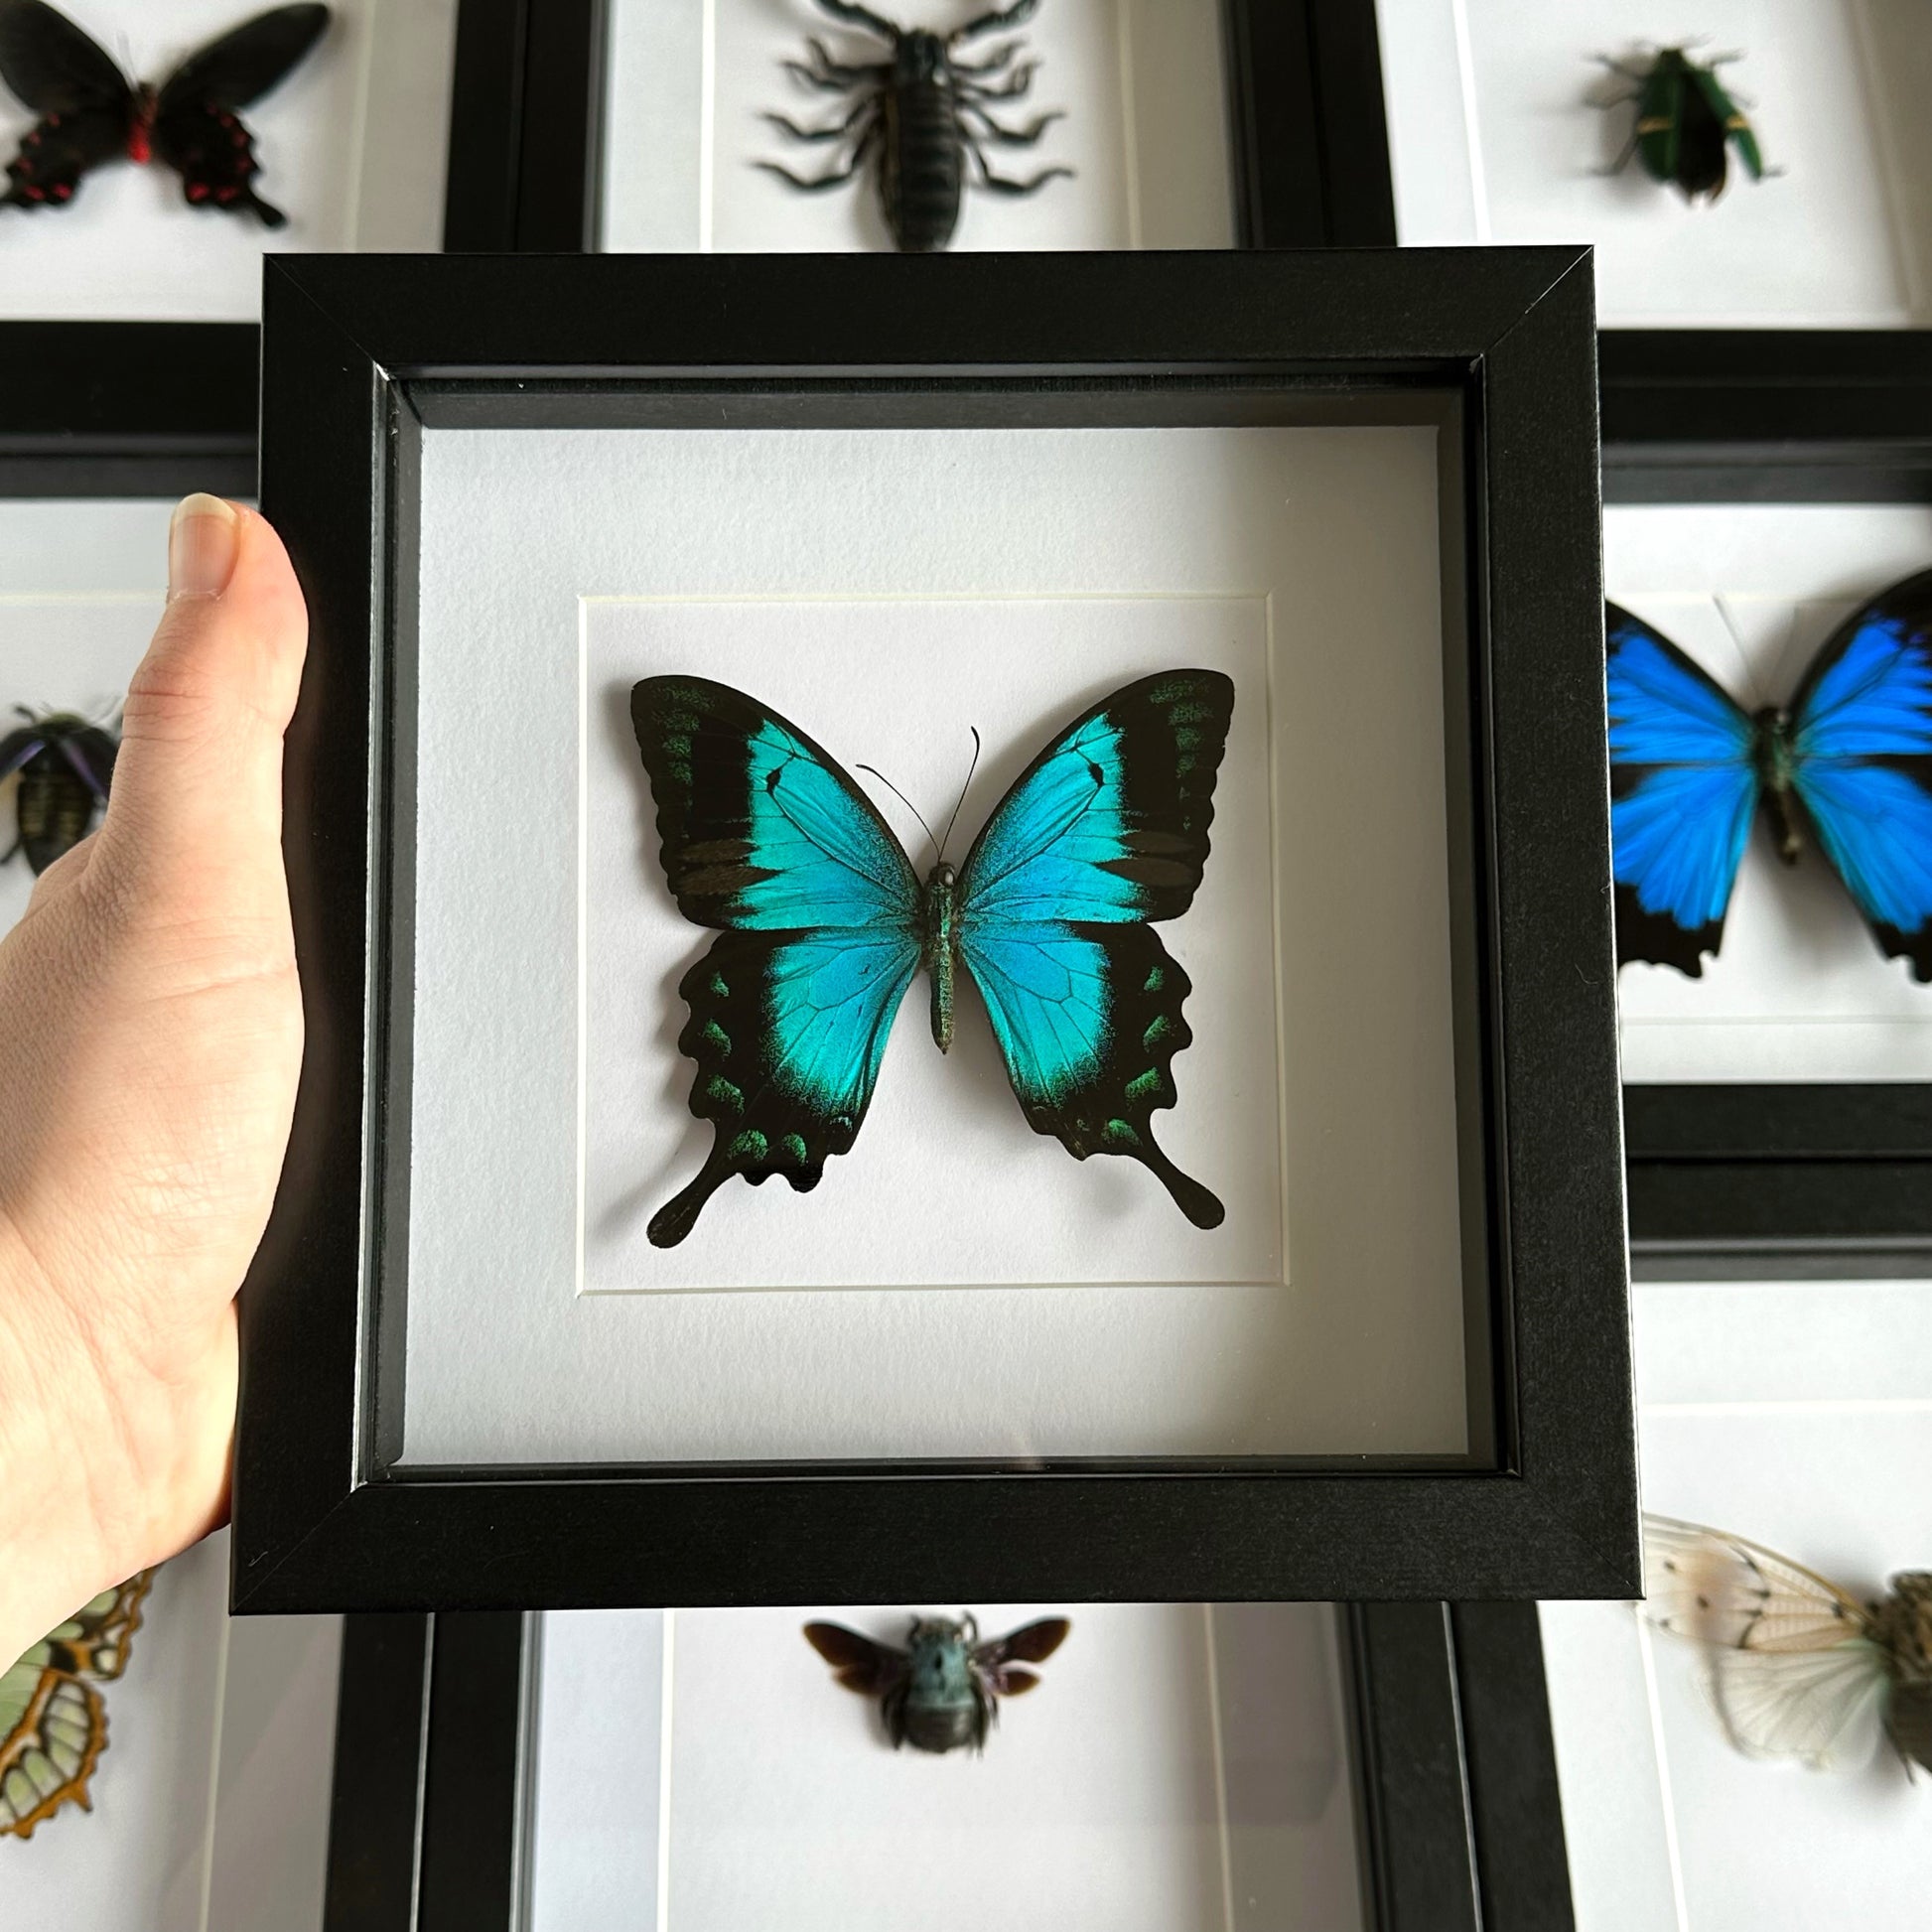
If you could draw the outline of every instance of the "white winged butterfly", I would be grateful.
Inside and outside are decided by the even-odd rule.
[[[1885,1735],[1909,1771],[1914,1762],[1932,1771],[1932,1572],[1895,1574],[1883,1598],[1865,1603],[1823,1577],[1765,1547],[1716,1529],[1647,1514],[1645,1519],[1646,1616],[1654,1625],[1699,1643],[1707,1653],[1705,1689],[1729,1741],[1747,1756],[1796,1759],[1817,1769],[1864,1762]]]

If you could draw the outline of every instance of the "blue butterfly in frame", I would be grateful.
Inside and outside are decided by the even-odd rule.
[[[632,688],[632,723],[652,789],[666,879],[685,918],[721,932],[679,985],[690,1014],[678,1046],[697,1065],[689,1108],[714,1124],[714,1145],[699,1174],[652,1217],[647,1236],[659,1248],[682,1242],[713,1193],[734,1173],[758,1183],[780,1173],[800,1192],[818,1185],[827,1158],[849,1151],[866,1116],[895,1015],[918,971],[930,975],[932,1035],[943,1053],[953,1037],[958,980],[969,976],[981,995],[1020,1107],[1036,1133],[1056,1136],[1078,1160],[1105,1153],[1141,1161],[1198,1228],[1220,1225],[1223,1203],[1170,1162],[1153,1138],[1151,1113],[1176,1104],[1171,1062],[1192,1039],[1181,1013],[1192,987],[1151,926],[1185,913],[1204,873],[1215,781],[1233,709],[1233,682],[1218,671],[1179,669],[1141,678],[1094,705],[1054,737],[1014,783],[957,869],[940,855],[923,883],[879,811],[841,766],[803,732],[747,694],[698,676],[653,676]]]
[[[1808,844],[1824,852],[1886,955],[1907,957],[1918,981],[1932,980],[1932,570],[1890,587],[1857,611],[1826,639],[1788,704],[1746,713],[1714,679],[1658,631],[1615,604],[1606,605],[1607,688],[1618,960],[1663,963],[1700,978],[1703,956],[1717,954],[1733,886],[1759,806],[1769,818],[1783,864],[1795,865]]]

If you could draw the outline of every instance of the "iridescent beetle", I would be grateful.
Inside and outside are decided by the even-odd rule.
[[[1894,1574],[1884,1596],[1868,1603],[1776,1552],[1725,1532],[1666,1518],[1645,1516],[1646,1616],[1656,1625],[1707,1647],[1706,1691],[1731,1744],[1749,1756],[1794,1758],[1816,1768],[1858,1764],[1868,1758],[1882,1733],[1904,1763],[1932,1770],[1932,1573]]]
[[[108,793],[118,748],[110,732],[76,714],[57,712],[38,714],[16,707],[25,723],[0,739],[0,779],[20,773],[15,807],[18,837],[0,860],[1,864],[23,849],[34,874],[41,874],[87,835]]]
[[[881,1643],[836,1623],[816,1621],[805,1624],[803,1635],[835,1670],[838,1683],[855,1693],[880,1699],[882,1717],[895,1749],[908,1742],[916,1749],[938,1754],[968,1746],[980,1752],[997,1718],[998,1699],[1022,1695],[1040,1681],[1025,1664],[1041,1662],[1057,1649],[1071,1629],[1068,1618],[1039,1619],[1002,1637],[981,1642],[974,1615],[964,1611],[959,1619],[913,1616],[904,1650]]]
[[[1619,173],[1636,155],[1646,174],[1659,183],[1677,188],[1687,201],[1718,199],[1727,182],[1726,149],[1734,148],[1741,165],[1754,182],[1764,179],[1766,172],[1751,123],[1719,78],[1717,69],[1742,57],[1725,54],[1700,65],[1682,46],[1659,49],[1647,67],[1633,69],[1603,56],[1596,59],[1612,72],[1634,83],[1631,91],[1600,103],[1606,108],[1634,101],[1637,114],[1628,143],[1607,172]]]

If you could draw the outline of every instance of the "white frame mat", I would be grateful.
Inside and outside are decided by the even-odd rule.
[[[419,634],[406,1461],[419,1464],[1043,1454],[1466,1453],[1468,1438],[1450,992],[1436,433],[1433,428],[1137,430],[435,432],[424,436]],[[649,801],[623,708],[632,676],[673,667],[742,677],[849,764],[868,759],[945,812],[981,724],[990,755],[960,824],[974,825],[1050,730],[1117,684],[1170,663],[1175,625],[1243,679],[1202,895],[1162,933],[1196,981],[1164,1145],[1228,1196],[1232,1226],[1202,1237],[1133,1162],[1072,1160],[1027,1128],[988,1049],[932,1050],[918,986],[899,1013],[873,1120],[811,1195],[730,1182],[680,1251],[623,1240],[620,1276],[596,1244],[612,1211],[639,1222],[691,1173],[709,1132],[688,1119],[677,978],[706,942],[663,892]],[[640,1057],[661,1140],[616,1201],[583,1193],[608,1060]],[[658,932],[612,941],[600,905],[611,886],[658,919]],[[1373,710],[1383,754],[1370,773],[1335,721]],[[738,654],[676,664],[649,651],[654,636],[687,650],[707,627]],[[1238,1121],[1253,1140],[1282,1153],[1244,1166]],[[1273,910],[1258,921],[1254,879],[1273,876]],[[1261,1093],[1216,1095],[1211,1067]],[[980,1255],[991,1222],[1005,1260]]]

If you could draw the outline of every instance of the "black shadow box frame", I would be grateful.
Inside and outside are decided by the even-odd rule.
[[[1649,1279],[1932,1275],[1932,1083],[1633,1085],[1624,1090],[1632,1269]],[[1601,338],[1603,480],[1606,503],[1932,503],[1932,332],[1610,331]]]
[[[1392,246],[1397,237],[1375,10],[1369,0],[1222,0],[1230,136],[1230,178],[1238,245],[1246,247]],[[503,20],[528,17],[520,46],[520,132],[514,145],[522,205],[511,222],[512,245],[524,250],[594,251],[600,246],[605,55],[611,0],[464,0]],[[514,43],[507,31],[495,40],[499,50]]]
[[[283,258],[270,269],[263,389],[263,506],[288,541],[313,614],[310,670],[289,747],[287,843],[311,1041],[283,1190],[245,1295],[231,1599],[237,1610],[559,1607],[648,1603],[1628,1595],[1639,1571],[1602,763],[1594,336],[1584,250],[1022,257]],[[1471,1437],[1484,1456],[401,1467],[406,1292],[412,843],[408,736],[419,451],[425,426],[585,427],[676,420],[819,419],[998,426],[1075,408],[1088,423],[1192,420],[1206,394],[1219,422],[1261,393],[1460,425],[1441,441],[1453,528],[1444,550],[1447,630],[1467,639],[1445,740],[1468,786],[1447,856],[1462,906],[1456,983]]]
[[[1365,1927],[1372,1932],[1571,1932],[1574,1918],[1537,1611],[1533,1603],[1339,1605]],[[510,1611],[352,1617],[345,1628],[323,1932],[518,1932],[527,1924],[537,1620]]]

